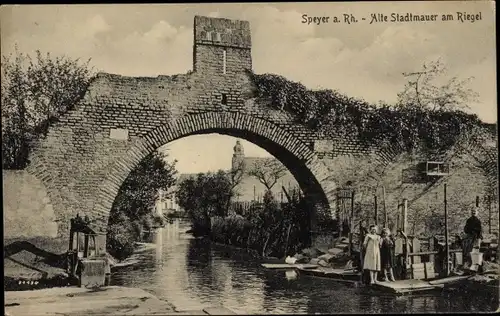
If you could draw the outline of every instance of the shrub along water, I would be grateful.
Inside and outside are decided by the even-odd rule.
[[[133,253],[135,242],[140,241],[144,232],[163,225],[164,223],[163,218],[154,215],[154,211],[155,203],[158,197],[158,193],[160,189],[166,190],[175,184],[175,164],[170,164],[165,161],[166,155],[161,152],[155,151],[144,159],[129,175],[122,185],[112,207],[108,223],[107,242],[107,250],[111,255],[120,260],[127,258]]]
[[[304,199],[294,194],[290,202],[279,205],[269,191],[265,194],[263,203],[256,203],[243,215],[235,214],[224,217],[221,216],[213,217],[210,237],[213,241],[224,244],[231,245],[256,251],[263,257],[276,257],[280,258],[295,254],[301,249],[308,247],[310,244],[310,238],[309,211]]]

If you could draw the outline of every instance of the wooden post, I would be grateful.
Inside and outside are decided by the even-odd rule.
[[[359,233],[360,238],[359,243],[360,241],[359,247],[360,253],[359,251],[360,257],[360,265],[358,268],[360,272],[360,282],[363,283],[363,277],[364,273],[363,266],[363,244],[364,238],[362,228],[362,222],[361,220],[359,225],[360,231],[360,235]]]
[[[338,226],[339,232],[339,236],[337,237],[341,238],[342,237],[343,229],[343,215],[341,209],[341,201],[340,203],[341,194],[339,190],[337,190],[337,201],[336,205],[337,209]]]
[[[289,224],[287,232],[287,236],[285,246],[284,257],[288,256],[287,255],[288,245],[289,239],[291,228],[291,226],[293,225]]]
[[[445,249],[446,253],[445,260],[445,277],[449,276],[449,246],[448,225],[448,218],[447,203],[446,190],[447,186],[445,182],[444,187],[444,206],[445,226]],[[478,199],[475,200],[478,201]]]
[[[256,199],[256,188],[254,184],[253,191],[253,201],[257,200]]]
[[[341,225],[342,227],[345,220],[348,224],[350,222],[349,217],[346,209],[346,205],[345,200],[342,195],[341,198],[341,211],[343,215],[342,216],[343,219]]]
[[[387,227],[388,218],[387,214],[386,203],[386,193],[385,186],[383,186],[383,202],[384,218],[384,227]]]
[[[398,204],[398,212],[397,217],[396,228],[396,232],[398,232],[400,228],[401,217],[400,212],[400,207]]]
[[[492,231],[491,226],[492,218],[492,214],[491,210],[492,206],[491,196],[488,196],[488,216],[489,230],[489,234],[493,233],[490,231]]]
[[[405,199],[403,201],[403,207],[402,224],[402,230],[406,235],[407,233],[407,209],[408,201],[409,200]]]
[[[69,243],[69,248],[68,248],[70,251],[74,249],[74,233],[72,229],[70,230]]]
[[[84,253],[83,257],[85,258],[88,257],[89,253],[89,236],[90,235],[86,234],[84,236]]]
[[[404,275],[406,279],[410,276],[408,271],[409,259],[408,252],[409,254],[409,241],[406,234],[407,226],[407,199],[403,199],[403,203],[402,207],[403,207],[402,217],[401,230],[403,234],[404,241],[403,245],[404,267],[403,266],[404,271]]]
[[[352,237],[353,233],[354,215],[354,198],[355,194],[354,190],[352,190],[351,197],[351,212],[349,222],[349,256],[353,255],[352,254]]]
[[[377,201],[377,197],[378,196],[374,195],[374,211],[375,225],[379,226],[378,225],[378,216]]]
[[[77,242],[76,249],[77,254],[79,253],[80,247],[80,241],[79,236],[80,238],[79,232],[76,233],[76,238]]]
[[[70,232],[69,240],[68,257],[67,272],[71,274],[73,273],[73,266],[74,256],[72,255],[74,250],[73,251],[74,237],[73,227],[71,227]]]
[[[430,251],[434,251],[435,247],[434,246],[434,239],[435,238],[431,237],[429,239],[429,246],[428,250]],[[435,258],[434,254],[430,254],[432,255],[429,255],[429,262],[431,262],[435,267]]]
[[[92,239],[94,246],[94,251],[96,256],[100,255],[99,254],[98,251],[98,247],[97,247],[95,235],[92,235]]]

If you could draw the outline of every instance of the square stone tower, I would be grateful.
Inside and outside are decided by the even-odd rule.
[[[194,23],[193,70],[198,73],[210,75],[229,75],[238,73],[252,68],[251,49],[251,38],[250,25],[248,21],[233,20],[222,18],[216,18],[200,16],[195,16]]]

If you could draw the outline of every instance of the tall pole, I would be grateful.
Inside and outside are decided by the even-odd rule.
[[[386,206],[386,193],[385,186],[383,186],[383,201],[384,217],[384,227],[387,227],[388,223],[388,218]]]
[[[351,211],[349,223],[349,256],[351,256],[352,252],[352,237],[353,233],[354,215],[354,200],[355,194],[354,190],[352,190],[351,197]]]
[[[447,200],[447,194],[446,192],[447,186],[445,182],[444,187],[444,206],[445,226],[445,246],[446,256],[445,261],[446,259],[445,265],[445,269],[446,277],[449,276],[449,246],[448,225],[448,221]],[[475,200],[478,201],[478,199]]]
[[[402,227],[404,242],[403,252],[404,256],[404,260],[403,271],[404,278],[406,278],[408,274],[407,269],[409,262],[410,264],[409,253],[409,240],[407,237],[407,214],[408,200],[405,198],[403,201],[403,206],[402,204],[403,209],[402,220]]]
[[[405,199],[403,201],[403,207],[402,224],[402,230],[405,235],[407,232],[407,211],[408,201],[409,200]]]
[[[254,184],[253,190],[254,188],[253,193],[253,199],[255,202],[256,198],[256,188]]]
[[[343,215],[341,209],[340,196],[340,192],[338,189],[336,192],[337,201],[336,205],[337,211],[337,216],[336,216],[338,220],[339,238],[342,237],[343,229],[342,225],[343,221]]]
[[[375,225],[378,226],[378,212],[377,197],[378,196],[374,195],[374,213]]]
[[[491,228],[492,214],[491,210],[492,206],[491,196],[488,196],[488,218],[489,230],[489,234],[491,234]]]

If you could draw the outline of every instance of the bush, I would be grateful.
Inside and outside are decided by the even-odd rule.
[[[240,215],[234,215],[223,217],[212,217],[211,236],[212,240],[217,242],[244,248],[255,250],[263,256],[283,257],[292,254],[310,245],[309,216],[305,202],[297,196],[291,203],[285,203],[280,207],[272,197],[271,195],[265,195],[264,203],[260,204],[255,203],[246,214],[245,217]]]
[[[165,218],[162,216],[158,215],[154,215],[152,220],[153,224],[153,227],[161,227],[165,226]]]
[[[222,170],[216,172],[200,173],[195,177],[189,178],[179,183],[176,195],[180,205],[186,212],[192,223],[192,232],[199,236],[209,235],[211,227],[210,220],[211,217],[227,215],[228,206],[234,194],[234,185],[229,174]]]
[[[112,224],[108,226],[107,239],[107,249],[108,253],[119,260],[123,260],[133,254],[136,237],[136,233],[132,224],[128,220],[124,220],[119,222]]]
[[[158,197],[158,191],[161,189],[165,190],[175,184],[175,163],[171,164],[166,163],[165,154],[156,151],[144,158],[140,163],[129,175],[122,185],[118,194],[113,204],[108,222],[108,229],[107,248],[109,253],[118,256],[122,259],[132,254],[134,242],[142,240],[144,230],[149,231],[158,224],[163,224],[163,218],[156,218],[153,212],[155,203]]]
[[[216,217],[212,218],[211,235],[212,240],[221,243],[242,247],[246,247],[246,244],[244,244],[244,236],[246,236],[246,230],[250,227],[250,223],[244,218],[240,215],[231,215],[226,217]]]

